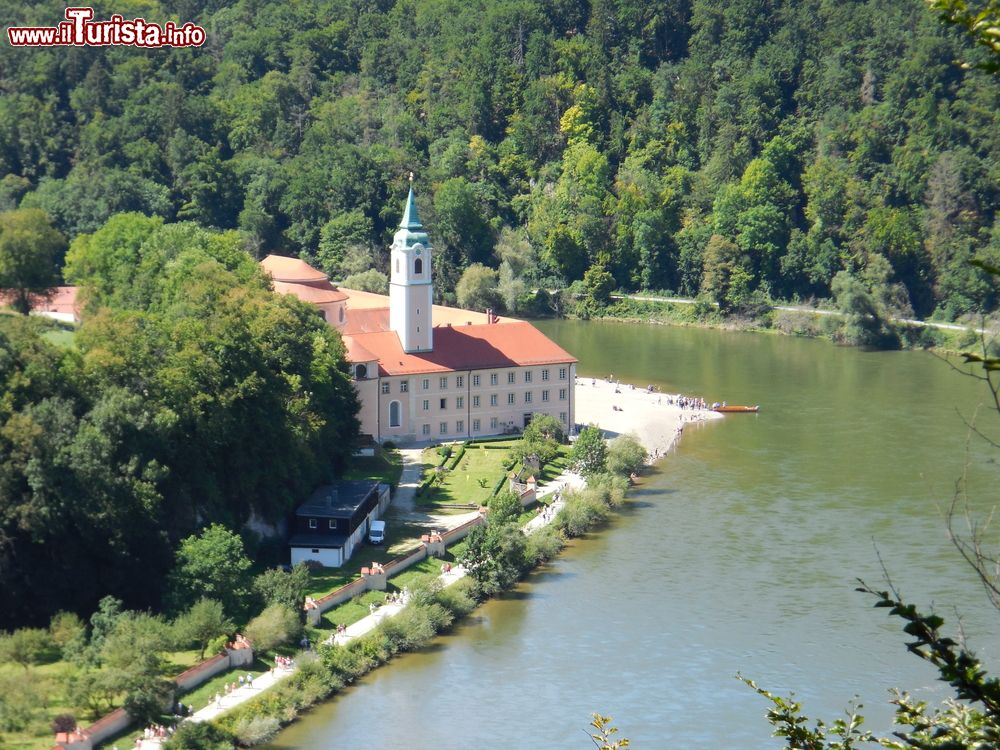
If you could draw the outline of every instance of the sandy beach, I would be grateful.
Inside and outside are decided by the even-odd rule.
[[[626,383],[615,384],[605,379],[577,378],[575,390],[576,404],[576,421],[580,424],[594,424],[599,426],[610,439],[620,434],[634,434],[646,448],[652,460],[667,453],[690,424],[723,417],[722,414],[708,410],[681,408],[675,405],[677,395],[647,391],[644,385],[633,387]]]

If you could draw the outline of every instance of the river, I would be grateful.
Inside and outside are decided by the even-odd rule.
[[[858,695],[869,727],[884,733],[892,721],[887,689],[899,685],[928,700],[944,695],[931,668],[906,652],[898,622],[872,607],[872,597],[854,591],[856,577],[882,585],[879,554],[905,597],[922,605],[932,604],[953,625],[960,612],[966,636],[986,663],[1000,668],[1000,628],[982,590],[946,539],[942,512],[967,461],[973,497],[995,501],[997,471],[989,449],[969,437],[961,415],[972,416],[986,391],[927,352],[867,352],[810,339],[608,322],[544,321],[538,327],[579,358],[580,377],[614,375],[622,380],[734,403],[760,403],[759,415],[734,415],[686,430],[680,447],[657,466],[609,527],[581,541],[500,600],[489,602],[425,651],[400,658],[284,730],[271,749],[358,746],[417,749],[592,748],[584,732],[593,711],[610,714],[634,748],[720,748],[781,747],[763,716],[768,704],[734,677],[739,672],[781,695],[793,691],[809,715],[831,721]]]

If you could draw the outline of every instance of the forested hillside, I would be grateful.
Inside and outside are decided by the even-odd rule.
[[[244,252],[236,232],[215,233],[190,223],[166,224],[159,218],[123,213],[95,233],[78,237],[68,255],[66,276],[86,289],[88,313],[72,347],[58,348],[42,336],[43,321],[0,313],[0,628],[43,623],[57,611],[92,612],[103,595],[114,594],[135,608],[158,607],[179,540],[214,520],[239,530],[252,518],[274,524],[345,464],[358,431],[356,394],[343,368],[343,341],[309,306],[290,296],[274,294],[258,265]]]
[[[982,55],[954,29],[943,28],[921,0],[590,0],[332,0],[297,4],[277,0],[120,0],[97,3],[95,15],[199,22],[210,31],[205,47],[173,50],[1,48],[0,61],[0,208],[41,207],[69,237],[98,229],[113,212],[131,210],[240,232],[251,252],[300,255],[339,278],[385,267],[385,250],[408,172],[416,171],[420,208],[439,248],[439,292],[451,300],[463,268],[482,262],[508,310],[521,310],[527,289],[576,281],[591,267],[606,268],[620,287],[709,294],[726,307],[759,300],[828,297],[837,271],[847,270],[890,310],[950,318],[997,305],[996,288],[966,261],[975,256],[1000,258],[1000,230],[996,218],[1000,172],[1000,86],[996,78],[955,64]],[[63,4],[52,1],[6,11],[3,25],[53,25],[62,18]],[[376,287],[385,282],[369,273],[354,282]]]

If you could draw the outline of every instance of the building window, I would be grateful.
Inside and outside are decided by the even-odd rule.
[[[317,519],[313,518],[309,518],[309,528],[313,529],[317,528]]]
[[[510,406],[511,405],[515,404],[515,394],[513,393],[509,393],[508,395],[507,402]]]
[[[339,322],[342,323],[344,322],[345,318],[344,308],[340,306],[339,311]]]
[[[480,386],[480,375],[477,374],[472,376],[472,384],[475,388]]]
[[[490,378],[490,384],[494,386],[498,384],[498,374],[496,373],[491,373]]]
[[[549,369],[546,368],[541,371],[541,375],[542,381],[548,381],[549,379]]]
[[[567,391],[565,388],[561,388],[560,390],[559,388],[559,399],[562,400],[566,400],[566,397]]]
[[[355,370],[355,375],[356,379],[367,379],[367,366],[364,364],[357,364]]]
[[[565,412],[561,412],[560,415],[560,421],[565,424],[567,421],[567,415]]]
[[[532,373],[529,369],[524,372],[524,382],[527,383],[531,383],[532,381]]]
[[[401,427],[401,405],[399,401],[391,401],[389,408],[389,427]]]
[[[447,389],[448,387],[448,378],[446,377],[440,377],[439,381],[439,385],[440,389]]]
[[[399,384],[400,388],[399,389],[400,393],[408,393],[408,380],[402,380]]]
[[[422,389],[426,391],[427,390],[429,390],[430,386],[429,384],[430,382],[429,378],[424,378],[422,381]]]
[[[459,434],[460,433],[464,431],[464,420],[458,420],[456,423],[456,430]]]
[[[498,418],[496,417],[491,417],[490,424],[490,429],[495,431],[498,427]]]
[[[531,403],[532,401],[532,392],[529,391],[524,393],[524,403]]]
[[[543,390],[541,395],[541,399],[544,403],[549,401],[549,390]]]
[[[418,258],[414,262],[414,271],[415,275],[422,275],[422,259]]]
[[[448,431],[447,426],[447,422],[441,422],[439,425],[439,433],[442,434],[446,434]]]
[[[464,376],[456,376],[456,387],[460,387],[458,388],[464,387]]]
[[[479,408],[480,406],[480,396],[476,395],[474,396],[473,397],[473,408]]]
[[[319,554],[321,550],[317,549],[311,549],[311,553],[314,554]]]
[[[431,427],[430,424],[423,424],[422,427],[422,434],[425,435],[429,435],[431,431]]]
[[[457,397],[456,400],[456,408],[460,409],[464,408],[464,397]]]
[[[513,384],[515,383],[516,373],[514,372],[508,372],[507,376],[508,374],[507,380],[508,384]]]
[[[334,531],[337,527],[337,522],[336,520],[330,519],[328,522],[328,528],[330,529],[334,529]]]
[[[381,393],[384,394],[389,394],[390,392],[390,383],[388,382],[383,382],[381,385]]]
[[[559,379],[565,380],[567,375],[567,369],[564,367],[559,369]]]
[[[490,399],[490,405],[493,406],[497,406],[498,402],[498,398],[497,394],[491,394]]]
[[[429,400],[425,399],[422,403],[422,407],[424,411],[428,411],[429,409]]]
[[[444,410],[445,409],[447,408],[447,399],[445,398],[441,398],[440,401],[440,409]]]
[[[481,428],[481,423],[479,419],[474,419],[473,422],[473,431],[475,432],[479,432]]]

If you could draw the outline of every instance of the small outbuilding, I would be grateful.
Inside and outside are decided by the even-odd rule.
[[[325,567],[339,567],[349,559],[357,545],[362,542],[369,530],[371,522],[379,518],[389,503],[389,486],[375,482],[345,480],[320,487],[296,510],[292,535],[289,541],[292,564],[314,561]]]

